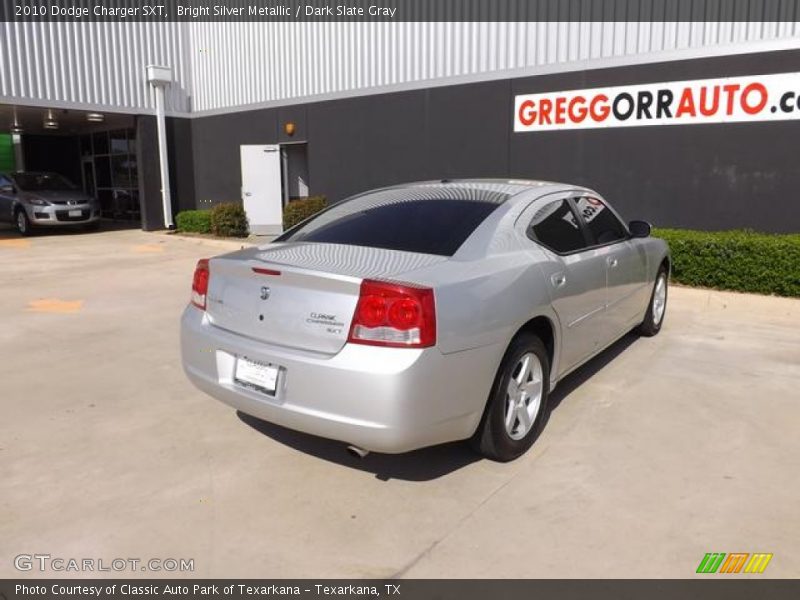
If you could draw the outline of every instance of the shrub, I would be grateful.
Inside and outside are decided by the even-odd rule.
[[[249,233],[249,226],[247,217],[243,205],[239,203],[219,203],[210,209],[210,218],[211,232],[215,235],[223,237],[247,237]]]
[[[654,231],[654,235],[668,241],[672,255],[674,281],[689,285],[746,292],[799,297],[800,293],[800,234],[779,235],[758,233],[746,230],[717,232],[661,229]]]
[[[319,195],[292,200],[284,207],[283,214],[283,227],[285,231],[290,228],[324,209],[327,205],[327,201],[325,196]]]
[[[178,230],[183,232],[206,233],[211,233],[211,215],[209,210],[187,210],[177,214],[175,219]]]

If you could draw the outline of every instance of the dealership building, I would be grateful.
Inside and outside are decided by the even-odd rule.
[[[628,218],[644,218],[659,226],[717,230],[743,227],[772,232],[800,232],[800,161],[800,15],[768,15],[761,21],[344,22],[324,21],[0,22],[0,170],[56,170],[100,199],[106,218],[139,222],[144,229],[162,229],[176,212],[242,199],[255,232],[279,230],[281,206],[297,197],[321,194],[333,202],[367,189],[416,180],[470,177],[544,179],[588,186],[606,197]]]

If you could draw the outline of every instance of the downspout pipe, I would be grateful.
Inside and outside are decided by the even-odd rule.
[[[155,100],[160,169],[163,217],[165,228],[174,229],[174,223],[172,213],[168,158],[167,147],[165,116],[165,89],[172,81],[172,70],[169,66],[148,65],[146,69],[148,81],[154,89]]]

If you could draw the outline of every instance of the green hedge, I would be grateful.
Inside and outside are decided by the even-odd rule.
[[[176,216],[176,223],[178,231],[198,233],[211,233],[211,214],[209,210],[188,210],[180,212]]]
[[[246,213],[241,203],[230,202],[218,204],[210,209],[211,232],[215,235],[223,237],[247,237],[249,234],[249,225]]]
[[[758,233],[751,231],[704,232],[684,230],[656,229],[652,235],[665,239],[670,247],[673,263],[672,277],[674,281],[688,285],[755,293],[800,297],[800,234],[779,235]]]
[[[320,195],[318,196],[311,196],[292,200],[284,207],[283,214],[283,228],[286,230],[301,222],[311,216],[324,209],[327,205],[327,200],[325,196]]]

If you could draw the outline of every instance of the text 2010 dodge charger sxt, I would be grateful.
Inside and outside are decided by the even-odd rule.
[[[546,420],[548,394],[561,378],[633,328],[648,336],[658,333],[665,314],[670,258],[664,241],[649,237],[650,225],[638,220],[626,226],[604,199],[589,189],[547,182],[504,180],[448,180],[396,186],[364,193],[337,204],[284,233],[274,243],[199,261],[194,277],[191,301],[182,318],[182,357],[186,374],[201,390],[250,415],[300,431],[344,441],[359,451],[402,452],[443,442],[470,438],[475,448],[490,458],[509,461],[529,449]]]

